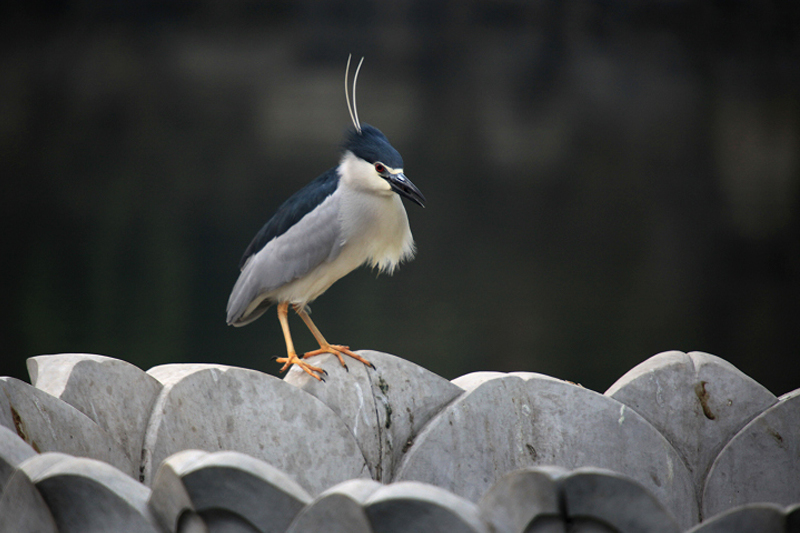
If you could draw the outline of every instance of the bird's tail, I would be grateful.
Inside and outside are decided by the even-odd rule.
[[[241,273],[231,292],[227,305],[227,324],[238,327],[246,325],[260,317],[272,304],[273,302],[264,296],[259,296],[260,288],[254,281],[251,275],[250,269],[245,268]]]

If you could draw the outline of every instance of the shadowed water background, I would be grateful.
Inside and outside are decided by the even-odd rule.
[[[4,343],[0,374],[25,378],[24,358],[42,353],[91,352],[125,359],[145,369],[162,362],[216,362],[277,372],[270,358],[286,351],[274,310],[242,330],[225,326],[225,306],[240,256],[259,228],[290,194],[336,163],[343,132],[349,123],[342,84],[347,53],[366,57],[358,88],[359,116],[382,130],[404,157],[406,173],[428,198],[426,209],[406,205],[419,254],[390,278],[362,268],[337,283],[312,306],[315,320],[329,341],[394,353],[450,378],[475,370],[533,370],[603,390],[634,364],[667,349],[708,351],[727,359],[778,395],[800,386],[800,189],[800,16],[791,2],[426,2],[88,2],[31,2],[4,9],[0,55],[0,165],[3,174],[0,337]],[[299,319],[290,317],[299,351],[317,347]]]

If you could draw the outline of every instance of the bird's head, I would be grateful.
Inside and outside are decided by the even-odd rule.
[[[377,191],[394,192],[424,207],[425,198],[419,190],[403,173],[403,161],[401,156],[379,129],[364,123],[358,130],[349,130],[344,147],[343,164],[349,178],[359,186]]]
[[[347,134],[343,148],[344,154],[340,167],[341,174],[351,185],[369,190],[391,194],[393,192],[424,207],[425,198],[419,190],[403,173],[403,160],[399,153],[389,142],[385,135],[375,127],[359,122],[356,104],[356,83],[363,59],[359,62],[353,81],[352,108],[348,89],[350,57],[348,58],[345,80],[345,90],[348,109],[354,126]]]

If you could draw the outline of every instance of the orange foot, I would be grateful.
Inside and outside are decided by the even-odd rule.
[[[304,359],[325,353],[330,353],[336,356],[339,360],[342,366],[349,372],[349,370],[342,355],[346,355],[375,369],[375,366],[370,362],[349,349],[349,346],[339,345],[333,345],[326,343],[320,345],[319,349],[307,352],[303,355],[303,359]]]
[[[323,374],[327,374],[324,369],[310,365],[298,357],[295,353],[291,352],[287,357],[277,358],[274,360],[279,363],[284,363],[284,366],[280,370],[280,372],[284,372],[292,365],[296,365],[311,376],[319,381],[326,381],[322,377]]]

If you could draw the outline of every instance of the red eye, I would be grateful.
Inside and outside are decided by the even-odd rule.
[[[380,163],[375,163],[375,168],[378,173],[381,174],[387,171],[384,165]]]

